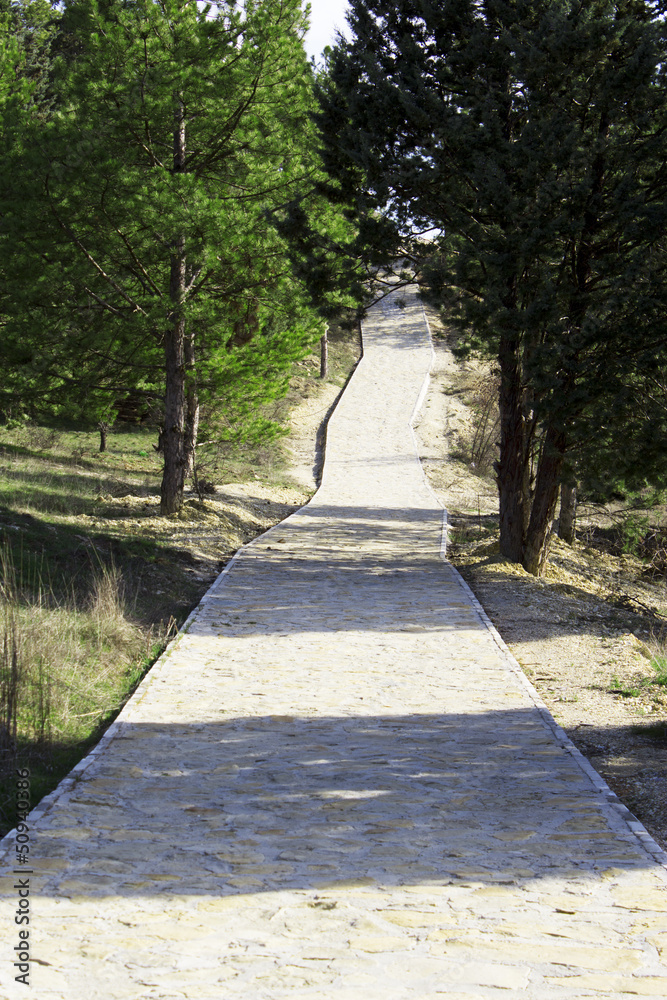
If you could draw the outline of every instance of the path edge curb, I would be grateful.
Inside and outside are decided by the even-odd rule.
[[[455,566],[443,556],[443,560],[447,563],[455,575],[460,585],[470,600],[481,620],[501,652],[508,668],[516,677],[533,702],[545,727],[549,730],[560,747],[571,755],[578,766],[588,778],[595,789],[604,798],[606,806],[624,823],[634,840],[638,840],[644,851],[667,871],[667,854],[647,831],[645,827],[621,801],[605,780],[576,746],[562,727],[558,724],[536,689],[526,675],[486,612],[470,586]]]
[[[491,635],[511,673],[515,676],[534,704],[544,725],[562,749],[569,753],[580,769],[586,775],[597,792],[603,797],[607,809],[624,824],[633,840],[638,841],[645,852],[667,872],[667,852],[663,850],[633,813],[623,804],[604,779],[556,721],[537,690],[528,678],[470,586],[459,571],[446,556],[449,526],[448,511],[429,482],[419,455],[414,426],[426,398],[430,381],[430,371],[426,377],[412,415],[411,424],[416,456],[422,469],[424,478],[431,492],[443,510],[443,519],[440,558],[453,572],[458,582],[472,603],[482,623]],[[432,356],[435,360],[432,334],[426,313],[422,306],[423,314],[431,342]]]

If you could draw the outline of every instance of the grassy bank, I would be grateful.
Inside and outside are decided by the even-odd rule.
[[[279,437],[258,447],[232,447],[215,441],[200,450],[201,477],[217,485],[216,492],[202,497],[190,492],[180,514],[162,518],[159,509],[161,461],[154,448],[156,431],[139,427],[117,428],[109,433],[106,452],[99,452],[99,433],[23,424],[0,429],[0,782],[0,835],[14,825],[15,768],[30,767],[33,805],[56,784],[95,743],[234,551],[305,502],[309,491],[290,482],[285,441]],[[267,416],[281,421],[326,388],[319,378],[319,355],[315,352],[296,365],[288,394]],[[359,355],[356,332],[336,329],[331,332],[328,385],[342,386]]]
[[[14,768],[30,767],[33,801],[38,801],[93,744],[163,647],[175,619],[183,619],[199,592],[191,577],[192,554],[174,551],[165,539],[146,537],[125,519],[100,519],[100,515],[123,509],[131,496],[148,505],[156,506],[160,467],[152,445],[154,434],[139,430],[111,435],[108,452],[99,454],[99,437],[95,433],[60,432],[37,426],[22,426],[0,432],[0,777],[0,831],[13,826]]]

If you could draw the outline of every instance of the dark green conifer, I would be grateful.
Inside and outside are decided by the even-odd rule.
[[[321,123],[327,168],[338,197],[356,198],[366,240],[387,260],[408,249],[423,268],[435,299],[453,312],[469,347],[497,358],[500,374],[500,453],[497,469],[502,554],[538,574],[544,562],[559,483],[569,462],[595,432],[596,412],[623,411],[626,387],[663,362],[667,337],[667,278],[664,241],[667,225],[665,26],[661,5],[625,0],[597,3],[457,0],[351,1],[352,42],[340,44],[332,57],[329,88],[322,95]],[[434,239],[426,255],[414,235],[429,230]]]
[[[125,391],[164,395],[164,472],[161,509],[168,514],[180,508],[185,479],[192,464],[202,397],[220,397],[251,418],[258,403],[282,391],[290,364],[321,332],[321,322],[292,276],[285,244],[268,216],[293,197],[310,165],[301,135],[309,130],[310,72],[302,44],[304,21],[299,0],[260,0],[254,3],[215,2],[204,9],[193,0],[125,1],[66,0],[54,83],[56,106],[46,122],[33,120],[17,150],[13,189],[4,188],[6,239],[3,263],[8,314],[3,337],[14,380],[9,390],[30,388],[49,397],[86,400],[91,421],[104,418],[98,410]],[[35,282],[25,287],[26,272]]]

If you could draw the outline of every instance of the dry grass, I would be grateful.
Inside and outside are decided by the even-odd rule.
[[[27,593],[20,588],[10,549],[5,547],[0,557],[0,625],[2,629],[0,669],[0,737],[5,750],[33,741],[44,744],[53,737],[75,739],[83,735],[79,720],[88,716],[103,716],[117,709],[126,691],[128,672],[151,651],[156,636],[147,634],[129,619],[125,605],[122,576],[115,566],[100,566],[93,576],[89,607],[78,607],[75,598],[66,603],[56,601],[53,595],[41,588],[35,593]]]
[[[73,593],[69,600],[59,600],[43,584],[26,588],[15,565],[11,549],[5,544],[0,554],[0,825],[7,828],[13,820],[9,775],[18,762],[31,768],[35,777],[35,790],[52,782],[55,761],[65,753],[67,765],[103,722],[116,714],[154,656],[164,645],[168,629],[143,629],[131,620],[126,607],[122,574],[115,565],[99,565],[93,572],[87,605],[81,607]]]

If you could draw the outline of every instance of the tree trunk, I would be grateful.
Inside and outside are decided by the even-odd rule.
[[[500,396],[500,456],[496,465],[500,520],[500,553],[513,562],[523,562],[524,536],[528,498],[526,494],[527,472],[527,456],[518,348],[515,339],[500,337],[499,358],[501,375]]]
[[[108,423],[104,421],[100,421],[97,426],[100,434],[100,443],[99,452],[101,453],[106,451],[107,443],[107,435],[109,428]]]
[[[328,325],[325,325],[325,331],[320,339],[320,379],[326,379],[328,372]]]
[[[565,433],[549,426],[546,433],[539,463],[532,507],[524,548],[523,565],[526,570],[536,576],[541,576],[548,554],[551,529],[558,497],[559,484],[565,453]]]
[[[158,429],[158,443],[153,445],[154,450],[159,454],[164,455],[164,425],[160,425]]]
[[[161,491],[161,514],[166,515],[177,512],[182,507],[186,464],[184,441],[185,419],[185,366],[184,359],[185,319],[178,308],[172,316],[172,323],[165,338],[165,371],[166,381],[163,443],[164,453],[164,467]],[[171,267],[171,278],[172,290],[185,280],[185,263],[183,259],[174,256]]]
[[[184,357],[186,372],[186,404],[184,445],[185,455],[185,476],[186,480],[194,475],[195,459],[200,413],[200,409],[196,382],[194,340],[193,335],[186,336]]]
[[[165,365],[164,432],[164,469],[159,510],[163,514],[174,514],[182,508],[186,461],[185,437],[186,402],[185,319],[184,311],[186,286],[185,237],[181,233],[174,241],[174,251],[171,256],[171,269],[169,277],[169,296],[172,308],[169,317],[170,326],[164,341]],[[173,174],[179,174],[185,170],[185,108],[181,94],[174,94],[174,129]]]
[[[164,449],[164,468],[161,489],[161,514],[166,515],[177,512],[182,507],[186,466],[185,435],[186,407],[186,371],[185,352],[186,330],[184,307],[186,287],[185,237],[181,234],[176,237],[170,265],[170,298],[172,306],[169,318],[169,327],[165,337],[165,408],[163,441]],[[182,173],[185,168],[185,109],[181,95],[175,94],[173,146],[173,174]]]
[[[568,544],[573,546],[576,536],[577,489],[575,483],[570,483],[564,482],[561,487],[561,491],[559,525],[558,533],[560,538]]]
[[[185,467],[184,476],[186,480],[193,476],[194,471],[198,430],[200,414],[200,409],[196,390],[189,386],[186,393],[186,409],[184,443]]]

